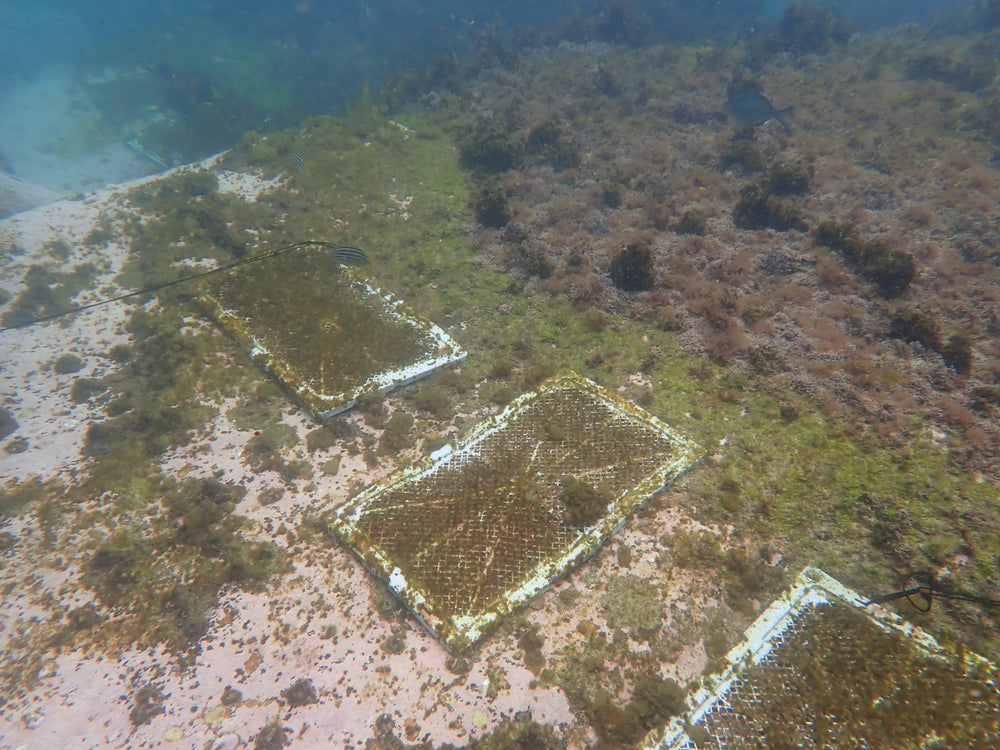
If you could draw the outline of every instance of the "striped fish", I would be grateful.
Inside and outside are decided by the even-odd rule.
[[[319,240],[309,240],[282,247],[264,254],[270,256],[281,254],[297,249],[307,247],[319,247],[325,249],[333,259],[346,266],[357,266],[366,265],[370,262],[367,254],[361,249],[357,247],[337,244]]]
[[[369,264],[369,259],[365,252],[359,248],[351,246],[333,246],[329,248],[330,255],[336,260],[343,265],[350,266],[359,266]]]

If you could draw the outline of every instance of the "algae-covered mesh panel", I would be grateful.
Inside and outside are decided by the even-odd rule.
[[[565,376],[519,399],[501,414],[481,424],[460,445],[423,465],[406,470],[383,486],[372,487],[334,513],[330,527],[377,575],[381,576],[447,646],[457,650],[476,640],[493,621],[518,606],[594,551],[639,504],[691,465],[701,455],[698,447],[646,413],[579,376]]]
[[[729,658],[738,664],[723,678],[713,694],[657,743],[648,738],[642,747],[669,748],[835,748],[1000,747],[1000,673],[993,664],[975,654],[948,652],[929,636],[881,610],[867,610],[856,596],[829,596],[814,589],[800,597],[795,593],[777,605],[786,609],[777,620],[755,623],[757,645]]]
[[[214,318],[249,350],[252,358],[294,392],[300,401],[318,417],[325,417],[350,407],[361,393],[370,390],[386,391],[413,381],[463,358],[466,354],[438,327],[403,308],[402,304],[360,280],[323,249],[303,249],[295,253],[278,256],[268,262],[249,265],[215,277],[204,286],[200,299]]]

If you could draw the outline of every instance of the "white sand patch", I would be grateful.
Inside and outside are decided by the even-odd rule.
[[[377,614],[372,599],[379,595],[369,576],[340,549],[331,548],[320,566],[299,566],[266,595],[233,591],[225,596],[195,665],[181,674],[170,670],[167,656],[152,652],[128,652],[116,659],[67,653],[57,657],[39,689],[14,710],[0,713],[0,734],[11,747],[66,744],[82,748],[114,746],[159,747],[165,738],[181,736],[190,748],[233,734],[247,741],[269,721],[279,719],[314,748],[343,748],[354,742],[359,747],[372,736],[376,719],[384,713],[393,717],[397,733],[402,735],[405,719],[416,721],[416,735],[436,743],[466,741],[495,727],[499,721],[529,708],[536,720],[565,728],[576,722],[561,690],[531,686],[534,676],[500,644],[489,646],[475,658],[468,674],[455,676],[445,665],[449,654],[426,632],[402,612],[390,622]],[[136,728],[129,719],[135,693],[143,685],[154,685],[164,697],[162,713]],[[316,691],[316,703],[291,708],[280,693],[305,677]],[[241,703],[226,707],[220,702],[227,685],[241,692]],[[394,637],[399,647],[383,649],[380,643]]]
[[[248,494],[237,504],[235,512],[255,520],[296,521],[301,513],[327,510],[345,501],[350,494],[388,476],[399,466],[391,457],[384,457],[376,468],[368,466],[361,451],[353,453],[339,445],[309,453],[306,442],[307,433],[320,427],[307,413],[292,406],[282,415],[282,423],[291,427],[298,436],[298,443],[281,451],[283,461],[307,461],[314,469],[311,478],[286,481],[275,471],[255,471],[250,468],[246,455],[248,443],[261,431],[255,428],[239,429],[229,417],[229,411],[240,404],[238,399],[228,399],[220,405],[220,413],[203,432],[187,445],[165,454],[160,465],[164,474],[186,478],[213,478],[244,488]],[[354,411],[340,416],[356,428],[377,438],[379,432],[363,427],[363,415]],[[263,491],[284,490],[279,500],[265,504],[260,501]],[[323,472],[323,466],[332,459],[340,463],[337,472],[331,475]]]
[[[69,395],[74,379],[104,377],[117,365],[106,356],[113,346],[129,341],[122,327],[133,307],[126,300],[24,328],[0,332],[0,401],[20,424],[18,431],[0,443],[0,485],[33,475],[48,479],[78,470],[82,464],[80,450],[88,421],[98,416],[90,403],[74,404]],[[131,211],[124,196],[129,189],[163,177],[155,174],[120,185],[112,185],[80,199],[62,200],[0,221],[0,287],[15,298],[25,287],[25,275],[32,266],[40,265],[64,273],[90,263],[99,271],[88,290],[81,291],[72,302],[84,306],[128,291],[110,285],[128,258],[130,239],[123,235],[120,218]],[[278,180],[267,181],[253,175],[218,170],[220,190],[229,191],[250,201],[279,184]],[[84,360],[84,368],[76,372],[61,375],[52,371],[51,364],[58,356],[71,353]],[[80,243],[104,220],[114,235],[108,242],[95,246]],[[191,169],[217,169],[218,155],[191,166],[171,170],[168,175]],[[54,242],[69,250],[66,259],[51,255]]]
[[[106,355],[112,347],[127,340],[121,328],[129,309],[124,303],[101,307],[24,328],[0,332],[0,397],[21,427],[4,441],[4,450],[0,451],[0,484],[33,474],[46,479],[79,468],[82,440],[88,420],[95,415],[89,403],[74,404],[69,395],[74,379],[82,377],[95,378],[105,376],[115,365]],[[37,264],[64,273],[89,263],[100,270],[89,290],[78,294],[73,302],[86,305],[101,298],[96,291],[106,286],[122,266],[127,252],[126,243],[118,238],[98,248],[79,244],[103,217],[121,208],[113,193],[107,192],[103,199],[65,200],[0,221],[0,235],[9,258],[3,267],[0,285],[15,297],[24,288],[26,271]],[[62,375],[53,371],[52,363],[63,354],[72,354],[84,361],[82,370]],[[63,242],[70,253],[64,261],[53,257],[46,248],[53,242]],[[26,450],[11,450],[14,440],[26,445]]]
[[[256,175],[230,171],[219,168],[215,170],[218,180],[218,191],[237,195],[248,204],[257,201],[260,196],[277,188],[283,184],[283,180],[278,177],[266,180]],[[211,168],[217,165],[222,154],[202,162],[201,166],[205,168]]]

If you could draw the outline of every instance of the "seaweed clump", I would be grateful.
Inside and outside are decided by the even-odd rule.
[[[6,327],[16,327],[25,326],[40,320],[59,316],[74,310],[72,299],[75,295],[89,287],[98,274],[98,268],[93,263],[85,263],[77,266],[70,271],[59,271],[39,265],[30,266],[25,276],[23,289],[0,319],[0,324]]]
[[[492,119],[480,119],[459,142],[461,165],[468,169],[491,174],[497,174],[513,168],[519,163],[523,155],[522,144]]]
[[[477,220],[486,227],[502,227],[510,221],[511,217],[510,209],[504,188],[497,178],[485,178],[478,181],[470,193],[470,206]]]
[[[43,482],[36,475],[22,481],[11,484],[0,485],[0,518],[7,516],[16,516],[28,505],[40,502],[52,491],[54,482]]]
[[[696,209],[689,209],[682,215],[675,228],[675,231],[680,234],[695,235],[701,236],[705,234],[707,227],[707,217],[703,211]]]
[[[284,727],[279,720],[276,719],[263,726],[255,737],[253,746],[254,750],[280,750],[289,744],[288,736],[292,731],[288,728]]]
[[[246,524],[246,519],[231,512],[245,492],[242,488],[213,480],[187,480],[176,485],[163,478],[154,489],[161,498],[166,513],[152,528],[122,525],[94,550],[85,566],[84,580],[104,605],[119,610],[149,641],[162,643],[171,649],[182,650],[192,646],[207,630],[210,610],[216,603],[220,588],[228,582],[250,587],[262,584],[283,567],[281,553],[271,542],[248,542],[239,534]]]
[[[99,378],[75,378],[70,389],[70,400],[76,404],[81,404],[91,400],[95,396],[108,390],[107,386],[103,380]]]
[[[161,690],[153,685],[142,685],[135,693],[132,698],[133,706],[129,714],[130,722],[137,727],[150,722],[155,716],[164,712],[164,696]]]
[[[951,336],[939,352],[945,363],[959,374],[965,376],[971,373],[973,362],[973,343],[971,337],[960,333]]]
[[[310,454],[330,449],[339,442],[355,437],[356,430],[345,419],[326,419],[320,427],[306,434],[306,445]]]
[[[379,439],[379,448],[382,453],[394,453],[413,446],[414,442],[411,432],[415,421],[413,415],[401,410],[396,410],[386,422],[384,431]]]
[[[665,680],[657,675],[640,677],[636,680],[632,700],[622,707],[613,696],[605,690],[599,689],[585,699],[584,710],[607,747],[631,747],[641,740],[647,732],[659,726],[685,709],[684,690],[673,680]]]
[[[212,382],[217,372],[212,370],[212,354],[197,337],[180,333],[180,316],[174,311],[158,316],[140,309],[133,313],[125,329],[135,337],[132,357],[123,368],[100,379],[76,379],[71,398],[86,400],[105,389],[110,391],[107,402],[108,419],[90,424],[84,439],[84,454],[90,457],[102,459],[103,464],[134,464],[151,460],[169,447],[188,443],[192,430],[200,426],[211,411],[211,407],[203,406],[195,394],[201,382]]]
[[[989,411],[993,407],[1000,407],[1000,386],[996,385],[986,385],[972,388],[970,393],[972,408],[981,413]]]
[[[944,340],[941,333],[941,324],[929,315],[916,310],[905,308],[895,313],[889,323],[889,336],[895,339],[919,343],[926,349],[940,354],[945,363],[960,375],[968,375],[972,370],[972,338],[963,333],[957,333]]]
[[[913,309],[903,308],[895,313],[891,318],[889,332],[890,337],[906,341],[919,343],[927,349],[938,353],[947,365],[963,376],[971,372],[973,361],[973,344],[971,336],[961,333],[954,334],[945,341],[942,336],[941,327],[938,321],[929,315]]]
[[[425,387],[418,391],[413,398],[413,402],[416,407],[431,414],[438,419],[444,419],[449,417],[453,411],[452,402],[446,391],[441,388],[433,387]]]
[[[531,159],[540,163],[547,164],[557,171],[571,168],[577,166],[580,161],[580,154],[577,146],[567,128],[550,120],[535,127],[529,132],[525,142],[525,150]]]
[[[855,225],[828,220],[821,223],[816,230],[816,239],[818,243],[839,252],[859,275],[876,285],[886,298],[898,297],[905,292],[917,273],[916,263],[911,253],[884,239],[864,240],[858,234]]]
[[[56,374],[70,374],[78,371],[84,367],[84,361],[75,354],[67,353],[59,356],[53,363],[52,368]]]
[[[636,242],[629,245],[614,256],[610,266],[610,275],[615,286],[624,291],[645,291],[653,288],[655,277],[652,251],[645,242]]]
[[[287,688],[281,692],[282,698],[288,703],[289,707],[293,708],[318,702],[318,694],[311,680],[304,678],[300,678]]]
[[[558,738],[553,727],[535,722],[529,709],[515,713],[513,719],[505,718],[500,721],[494,730],[487,734],[473,738],[467,745],[463,745],[464,750],[562,750],[566,744]],[[384,714],[377,718],[374,724],[374,736],[365,743],[366,750],[433,750],[432,743],[408,744],[416,738],[411,732],[408,721],[404,731],[405,741],[396,734],[392,715]],[[445,744],[440,746],[439,750],[457,750],[452,744]],[[449,664],[456,658],[450,657]],[[456,671],[460,673],[468,669]]]
[[[744,128],[736,132],[736,137],[720,152],[720,167],[724,170],[735,168],[746,174],[750,174],[763,172],[767,165],[767,159],[763,152],[753,141],[753,128]]]
[[[918,54],[907,60],[906,69],[909,76],[915,79],[932,79],[948,84],[959,90],[973,93],[985,88],[993,82],[998,70],[997,62],[988,55],[970,55],[959,57],[954,57],[942,52],[931,51]]]
[[[9,409],[5,407],[0,407],[0,439],[5,438],[16,431],[19,427],[19,424]]]
[[[961,375],[970,375],[974,359],[973,336],[962,332],[954,333],[945,340],[940,322],[929,314],[910,308],[903,307],[897,310],[889,319],[888,337],[911,343],[918,343],[926,350],[939,354],[946,365]]]
[[[170,272],[169,264],[191,253],[188,248],[202,248],[214,257],[240,258],[245,254],[247,237],[241,227],[244,221],[254,221],[246,216],[234,222],[235,198],[218,190],[218,178],[211,171],[185,171],[163,180],[137,187],[129,193],[130,202],[144,209],[144,213],[157,219],[145,222],[133,221],[128,228],[138,253],[131,258],[124,271],[126,278],[130,279],[137,270],[145,280]],[[173,248],[165,249],[168,238],[178,242]]]
[[[739,200],[733,210],[733,221],[736,226],[743,229],[757,230],[769,228],[779,231],[802,230],[806,228],[799,209],[789,205],[776,198],[767,187],[759,185],[748,185],[741,189]]]
[[[519,635],[517,643],[523,654],[523,662],[536,676],[540,675],[545,665],[546,660],[541,648],[545,640],[544,635],[539,634],[539,628],[536,623],[527,628]]]
[[[939,351],[941,344],[941,327],[938,321],[928,314],[909,308],[903,308],[896,312],[890,320],[889,337],[905,341],[919,343],[929,350],[934,351]]]
[[[781,162],[772,166],[763,187],[773,194],[781,196],[803,194],[809,190],[813,175],[813,170],[809,165],[799,162]]]
[[[565,476],[560,479],[561,497],[564,507],[563,521],[569,526],[578,527],[587,527],[598,521],[607,511],[611,499],[608,494],[584,481],[571,476]]]

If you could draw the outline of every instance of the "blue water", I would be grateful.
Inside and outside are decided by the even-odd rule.
[[[442,61],[469,60],[480,52],[486,64],[501,38],[508,49],[540,40],[602,41],[629,44],[724,42],[775,26],[788,0],[715,0],[699,2],[624,0],[615,3],[511,0],[457,3],[440,0],[369,0],[276,2],[221,0],[107,0],[100,2],[0,0],[0,168],[54,188],[76,189],[196,159],[227,147],[246,130],[266,131],[286,127],[314,114],[338,114],[368,86],[376,94],[387,81],[441,67]],[[972,1],[954,0],[844,0],[834,6],[858,28],[959,15]],[[73,120],[85,120],[88,148],[99,150],[98,166],[70,153],[80,134]],[[64,143],[59,159],[50,158],[43,143]],[[60,167],[67,172],[60,185]]]

